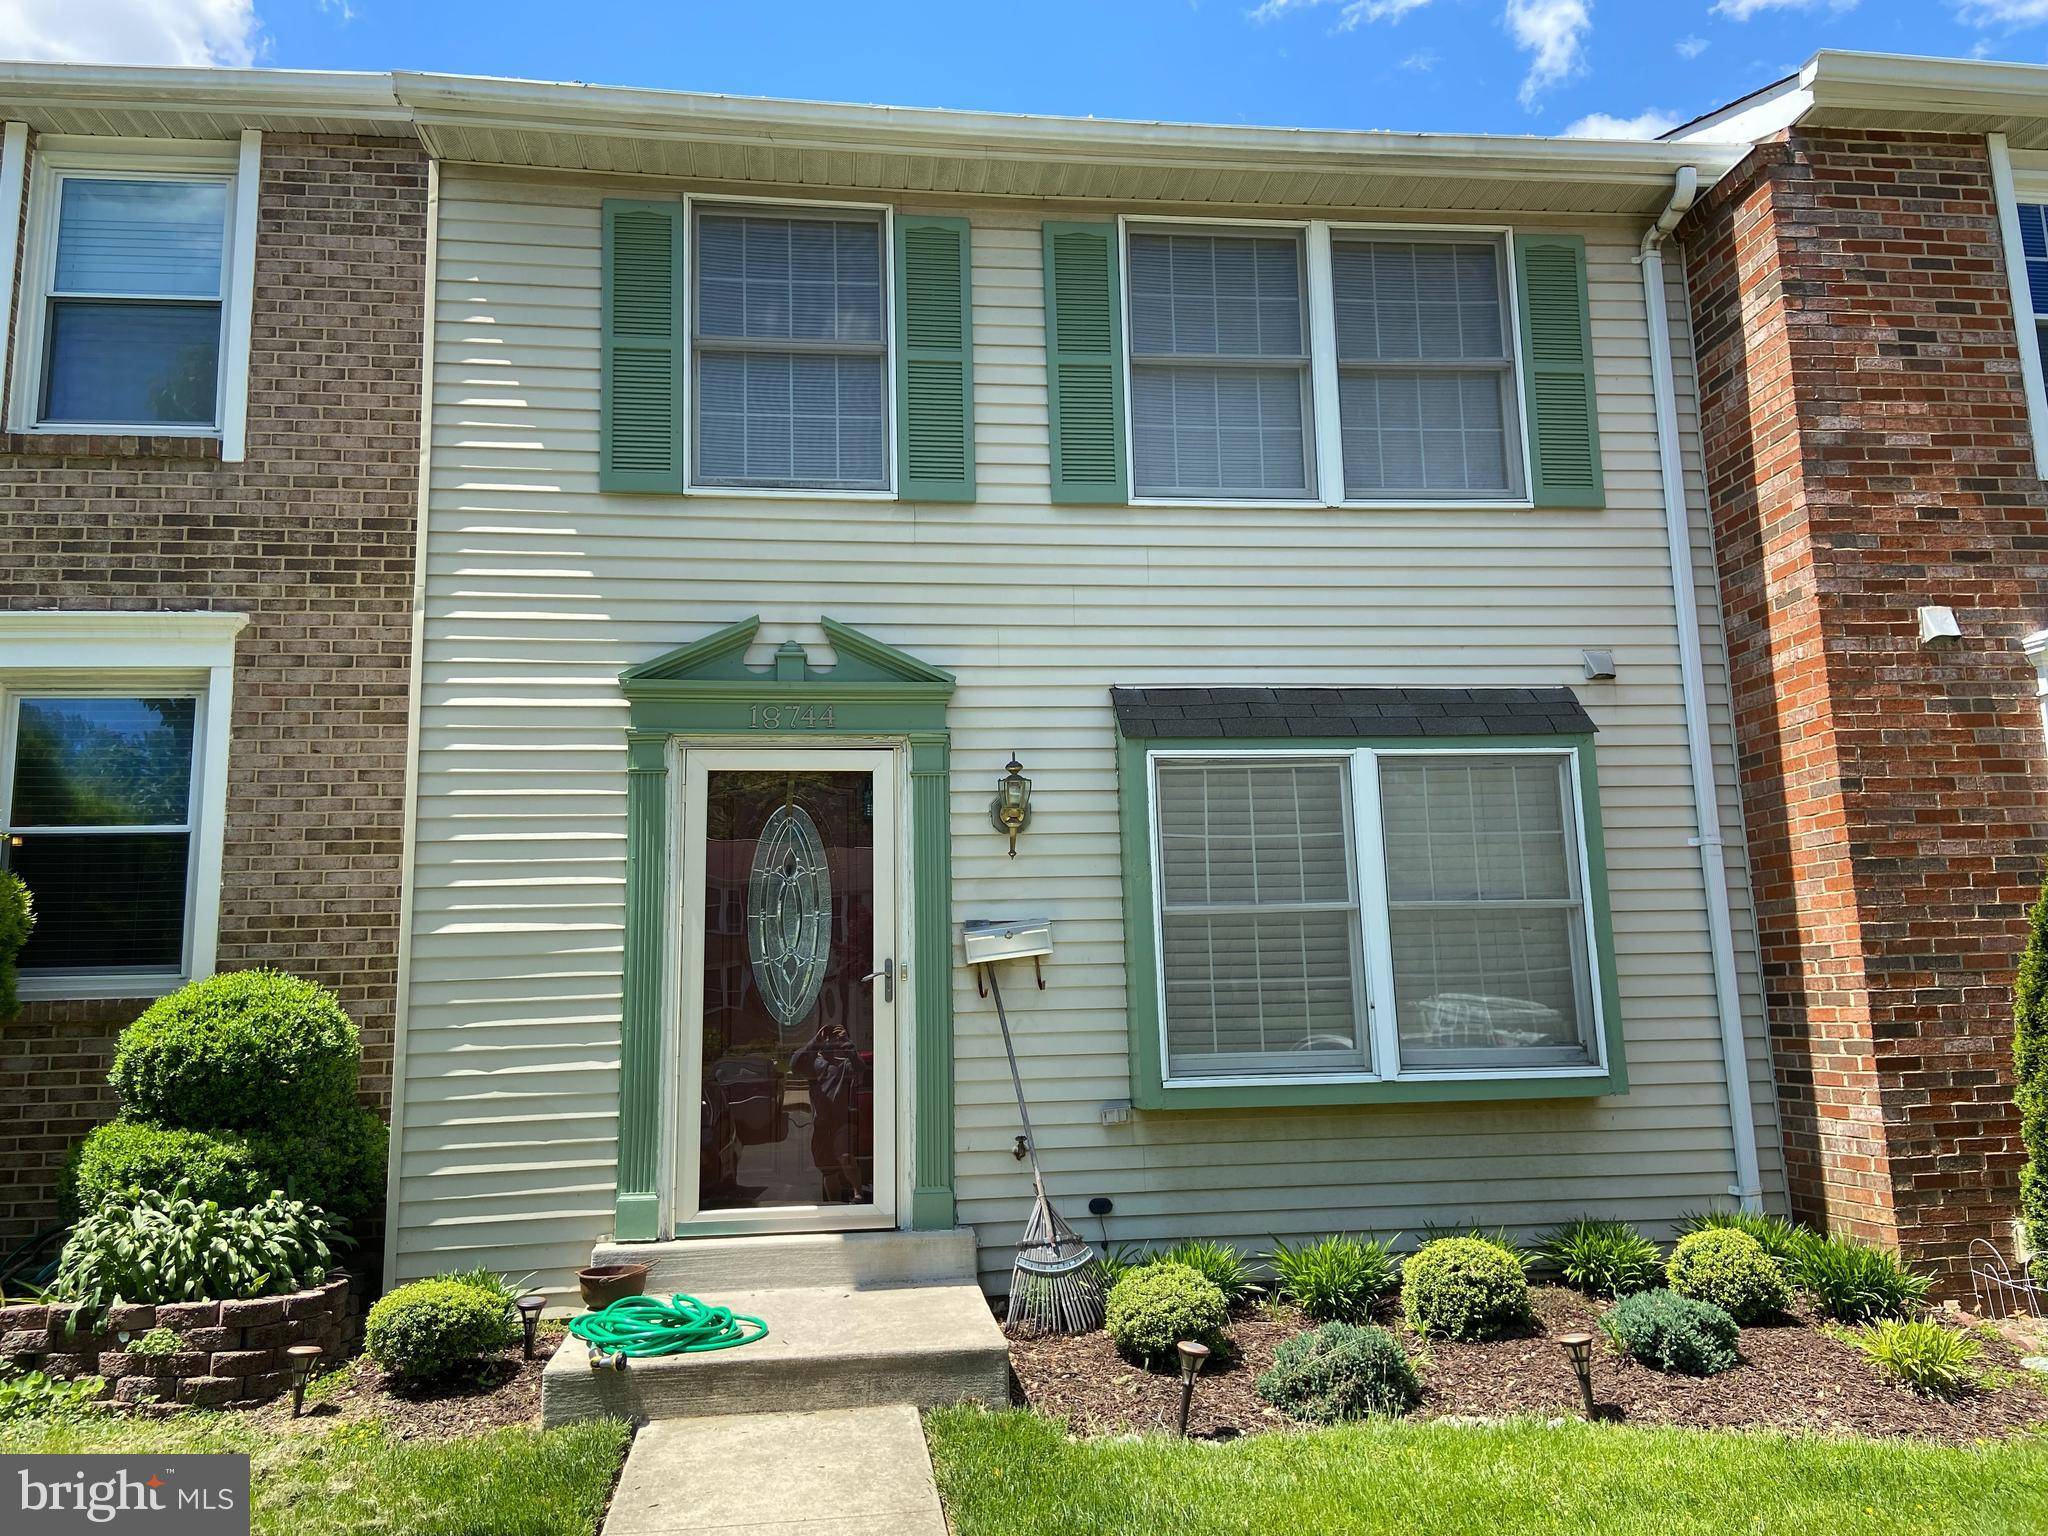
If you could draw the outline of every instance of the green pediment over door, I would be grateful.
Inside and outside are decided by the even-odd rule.
[[[786,748],[795,739],[867,738],[908,744],[912,922],[909,991],[914,1083],[910,1097],[912,1181],[909,1224],[919,1229],[949,1228],[954,1222],[948,703],[956,687],[953,675],[827,616],[819,621],[836,657],[831,667],[817,668],[800,642],[784,641],[765,670],[745,662],[761,626],[758,616],[733,623],[619,674],[629,709],[627,787],[627,902],[621,1030],[620,1138],[614,1233],[623,1241],[663,1236],[661,1125],[674,1114],[661,1077],[665,954],[672,923],[678,920],[667,862],[675,791],[670,781],[671,739],[738,738]]]
[[[756,615],[624,671],[619,678],[629,703],[633,729],[680,734],[909,734],[943,730],[946,705],[956,687],[953,675],[825,615],[820,622],[837,658],[830,668],[815,667],[803,645],[791,639],[779,647],[768,670],[749,667],[745,659],[761,625]]]

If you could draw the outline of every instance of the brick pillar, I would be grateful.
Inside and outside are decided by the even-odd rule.
[[[1980,138],[1816,131],[1759,147],[1682,226],[1700,367],[1704,447],[1730,654],[1742,798],[1754,871],[1769,1023],[1795,1214],[1820,1225],[1898,1246],[1951,1280],[1970,1238],[2007,1234],[2021,1157],[2012,1097],[2010,982],[2048,842],[2048,750],[2022,635],[2048,624],[2048,497],[2036,476],[1988,160]],[[1954,607],[1964,638],[1946,649],[1920,645],[1916,609],[1928,603]]]

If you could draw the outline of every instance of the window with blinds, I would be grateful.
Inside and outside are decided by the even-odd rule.
[[[55,198],[55,240],[48,267],[36,417],[39,425],[211,428],[218,425],[230,182],[227,178],[164,177],[144,179],[61,172]]]
[[[2017,206],[2028,299],[2028,307],[2041,344],[2042,355],[2048,358],[2048,205],[2023,203]]]
[[[1381,757],[1379,783],[1399,1057],[1403,1069],[1586,1064],[1591,1058],[1593,1008],[1578,830],[1573,821],[1566,760],[1551,756],[1416,754]]]
[[[1519,460],[1505,256],[1500,240],[1394,239],[1333,238],[1331,260],[1346,498],[1360,500],[1407,496],[1509,496],[1519,490]]]
[[[881,215],[862,211],[806,211],[801,217],[775,212],[702,209],[694,217],[692,333],[694,484],[719,486],[868,490],[888,489],[887,330]]]
[[[1168,1076],[1182,1078],[1364,1072],[1370,1059],[1362,1029],[1357,886],[1353,861],[1348,765],[1343,759],[1180,762],[1160,766],[1156,790],[1162,956]]]
[[[17,695],[12,697],[4,778],[5,863],[31,891],[38,918],[18,961],[24,972],[173,973],[183,968],[194,822],[193,789],[200,700],[195,695]]]
[[[1303,499],[1314,492],[1308,435],[1312,416],[1306,294],[1301,236],[1297,233],[1143,232],[1131,233],[1128,248],[1129,330],[1133,487],[1140,496]]]

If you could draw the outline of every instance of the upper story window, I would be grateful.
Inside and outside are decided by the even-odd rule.
[[[1519,491],[1519,458],[1504,253],[1499,240],[1338,238],[1333,239],[1332,274],[1346,498],[1360,500],[1394,497],[1507,496]]]
[[[1135,228],[1129,237],[1130,375],[1134,489],[1142,496],[1303,499],[1313,493],[1309,433],[1311,385],[1302,243],[1300,233],[1154,232]]]
[[[1299,227],[1169,225],[1127,219],[1125,233],[1131,494],[1140,499],[1338,503],[1520,500],[1527,495],[1509,246],[1502,233],[1352,229],[1315,220]]]
[[[38,920],[19,958],[25,977],[123,974],[174,977],[184,974],[197,786],[195,770],[203,692],[82,693],[74,686],[62,692],[15,692],[11,698],[5,778],[6,865],[30,888]]]
[[[720,209],[714,206],[695,209],[691,344],[695,426],[693,484],[711,486],[877,491],[889,489],[887,308],[881,215],[877,211]]]
[[[233,245],[233,175],[159,174],[67,168],[58,164],[40,189],[33,234],[32,297],[24,307],[23,399],[33,414],[28,426],[72,430],[219,431],[222,421],[227,282]]]
[[[2048,205],[2036,203],[2020,203],[2017,210],[2025,270],[2027,309],[2031,316],[2037,338],[2041,339],[2043,352],[2048,354]]]

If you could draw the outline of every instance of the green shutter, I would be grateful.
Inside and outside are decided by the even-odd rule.
[[[1515,240],[1525,395],[1531,440],[1532,500],[1543,507],[1602,507],[1604,501],[1584,240],[1574,235],[1530,235]]]
[[[1051,446],[1051,500],[1068,504],[1121,504],[1127,501],[1117,228],[1114,223],[1047,222],[1043,225],[1048,396]]]
[[[903,498],[955,502],[975,499],[975,458],[972,389],[972,320],[969,228],[966,219],[949,217],[899,217],[896,221],[896,281],[899,364],[898,405],[901,424],[898,447],[898,492]]]
[[[607,491],[679,494],[683,491],[682,388],[685,350],[683,332],[683,220],[681,202],[605,199],[602,208],[603,252],[602,259],[600,489]]]

